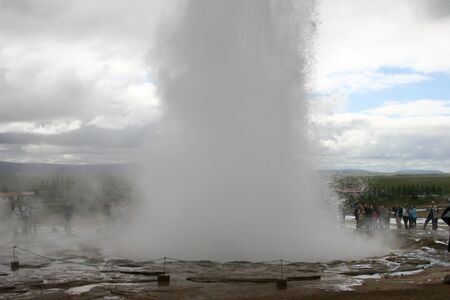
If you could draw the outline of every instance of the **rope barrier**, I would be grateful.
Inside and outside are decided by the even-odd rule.
[[[286,260],[283,259],[282,261],[287,263],[290,264],[296,264],[296,262],[294,262]]]
[[[72,258],[62,259],[58,259],[43,255],[37,253],[21,247],[17,246],[13,246],[8,248],[12,248],[13,252],[13,261],[16,261],[17,259],[17,254],[15,253],[15,249],[17,249],[32,255],[45,259],[55,262],[64,262],[69,264],[73,264],[89,266],[99,269],[99,267],[95,264],[94,264],[79,262],[67,261]]]
[[[173,258],[166,257],[167,261],[168,260],[179,262],[184,262],[182,263],[188,262],[186,260],[182,260]]]
[[[58,259],[53,258],[39,254],[38,254],[34,252],[17,246],[12,246],[15,248],[23,251],[36,256],[46,259],[53,261],[58,261]]]
[[[95,264],[79,262],[67,261],[72,258],[63,259],[59,259],[40,254],[30,250],[14,245],[15,246],[1,246],[1,248],[9,248],[13,250],[13,261],[16,261],[17,259],[16,249],[35,256],[54,262],[63,262],[73,264],[90,266],[94,267],[98,269],[99,267]],[[283,279],[283,266],[286,266],[286,264],[294,264],[296,263],[287,260],[281,259],[276,260],[272,260],[253,262],[249,262],[255,264],[261,264],[274,265],[275,263],[279,264],[280,268],[280,274]],[[185,263],[196,262],[194,261],[189,261],[168,257],[163,257],[149,260],[140,263],[157,262],[162,262],[164,271],[165,271],[166,267],[166,263],[171,262],[178,262]],[[6,257],[11,257],[9,256],[3,256]]]
[[[255,262],[255,264],[269,264],[276,263],[280,263],[281,260],[279,259],[277,260],[265,261]]]

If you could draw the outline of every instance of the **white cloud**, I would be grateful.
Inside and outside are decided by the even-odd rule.
[[[151,80],[151,58],[152,42],[158,22],[165,20],[170,13],[170,4],[165,1],[80,0],[76,1],[43,0],[0,0],[0,146],[0,160],[55,162],[106,162],[130,160],[146,129],[159,118],[160,108],[155,87]]]
[[[67,43],[62,41],[37,43],[33,45],[33,52],[27,40],[1,48],[1,37],[0,40],[0,64],[3,70],[0,80],[0,94],[2,98],[0,105],[2,120],[18,121],[23,120],[48,121],[64,118],[75,118],[80,119],[87,123],[103,126],[103,122],[92,121],[99,118],[114,120],[114,127],[119,128],[127,126],[140,125],[154,121],[158,113],[157,103],[154,86],[150,83],[145,60],[145,49],[129,49],[125,47],[121,49],[108,48],[108,42],[85,43],[87,44]]]
[[[3,161],[30,163],[36,162],[47,163],[91,164],[133,162],[138,153],[138,149],[120,148],[105,148],[100,151],[99,150],[89,146],[76,147],[42,144],[29,144],[25,145],[17,144],[5,144],[0,146],[0,155]]]
[[[110,87],[110,89],[105,88],[105,92],[111,95],[109,99],[113,98],[114,102],[109,105],[105,105],[103,111],[100,111],[89,123],[101,128],[119,129],[129,127],[145,125],[152,121],[155,121],[161,114],[160,102],[156,95],[156,88],[152,83],[144,82],[142,84],[130,85],[118,88]]]
[[[364,111],[363,113],[374,115],[380,115],[394,117],[394,116],[403,117],[428,117],[432,118],[437,117],[445,117],[450,116],[450,101],[444,100],[435,100],[423,99],[425,100],[420,100],[404,102],[397,102],[393,101],[385,102],[382,106],[368,110]]]
[[[82,122],[79,120],[54,120],[47,123],[23,122],[12,122],[8,123],[0,124],[0,133],[28,133],[46,135],[51,135],[64,133],[72,131],[81,128]]]
[[[357,113],[317,113],[314,121],[320,129],[319,134],[320,142],[324,150],[323,154],[329,158],[334,158],[333,167],[371,168],[381,170],[394,170],[404,168],[417,168],[421,167],[443,169],[450,172],[450,163],[448,159],[450,155],[450,140],[446,138],[450,129],[450,100],[419,100],[402,103],[398,102],[389,102],[377,108]]]
[[[335,73],[323,78],[317,83],[316,88],[319,92],[328,94],[335,93],[350,93],[365,92],[377,90],[381,90],[404,84],[415,83],[428,80],[431,78],[425,75],[416,73],[402,74],[387,74],[382,72],[362,71],[361,72]]]
[[[0,99],[0,117],[3,122],[50,122],[66,118],[80,120],[84,123],[109,128],[123,128],[129,126],[141,126],[155,121],[158,115],[158,104],[156,100],[155,89],[149,80],[149,58],[148,53],[151,49],[151,40],[159,17],[161,1],[135,1],[126,4],[122,1],[75,1],[61,5],[60,0],[20,1],[3,0],[0,4]]]
[[[420,74],[428,74],[434,72],[450,72],[450,41],[448,37],[450,25],[450,18],[434,18],[424,14],[424,11],[434,11],[436,7],[425,4],[427,1],[398,0],[394,1],[384,0],[376,1],[364,0],[337,0],[335,1],[321,1],[319,8],[320,23],[318,29],[315,86],[318,91],[325,92],[346,90],[350,92],[385,88],[395,85],[427,79]],[[394,76],[378,72],[382,67],[403,68],[411,70],[410,74],[398,74]]]

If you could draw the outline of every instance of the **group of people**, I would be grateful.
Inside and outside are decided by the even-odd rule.
[[[354,208],[354,214],[356,222],[356,227],[359,229],[388,229],[390,220],[390,212],[383,205],[379,206],[372,205],[359,203],[355,203]]]
[[[11,231],[15,236],[31,234],[36,234],[38,230],[38,225],[51,224],[52,230],[57,231],[59,227],[67,233],[73,233],[72,225],[76,212],[75,205],[69,202],[63,203],[59,209],[57,214],[51,214],[43,209],[42,203],[30,199],[26,200],[19,197],[15,199],[10,199],[8,205],[0,208],[0,221],[5,221]],[[86,218],[93,217],[94,220],[102,221],[106,228],[113,226],[120,226],[131,219],[129,206],[125,203],[104,203],[100,213],[93,215],[89,215],[84,212],[78,213],[81,217],[86,216]],[[52,223],[48,220],[51,215]],[[44,215],[47,220],[44,222]]]
[[[403,206],[394,206],[392,209],[392,213],[395,218],[397,226],[398,229],[402,229],[402,221],[403,221],[405,229],[414,229],[416,228],[417,218],[417,212],[416,208],[414,204],[412,206],[408,204]]]
[[[390,225],[390,218],[394,216],[398,229],[416,229],[417,221],[417,210],[415,204],[406,204],[402,206],[395,206],[391,209],[387,209],[382,205],[378,206],[365,203],[365,204],[358,202],[354,204],[354,214],[356,222],[356,227],[359,229],[389,229]],[[422,228],[425,230],[429,222],[432,221],[432,230],[437,230],[438,225],[439,211],[434,200],[430,208],[429,206],[427,217]]]
[[[11,203],[13,227],[14,235],[18,235],[19,231],[24,234],[31,233],[36,233],[37,229],[36,218],[37,211],[35,207],[32,202],[24,201],[19,198]]]

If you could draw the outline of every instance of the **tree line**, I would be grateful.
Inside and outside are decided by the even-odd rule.
[[[369,187],[365,193],[371,196],[382,197],[395,196],[404,197],[427,196],[442,196],[443,194],[441,186],[430,185],[419,184],[421,185],[405,185],[389,186],[373,187]]]

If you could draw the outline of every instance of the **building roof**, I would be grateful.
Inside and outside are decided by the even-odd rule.
[[[26,191],[22,192],[0,192],[0,199],[6,199],[17,198],[19,195],[23,197],[32,196],[36,195],[35,194],[34,192],[30,191]]]
[[[15,198],[20,194],[17,192],[0,192],[0,199],[4,199]]]
[[[32,191],[23,191],[25,192],[21,192],[20,195],[23,196],[34,196],[35,193]]]
[[[354,187],[350,188],[339,189],[338,192],[347,193],[362,193],[362,188]]]

